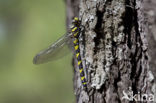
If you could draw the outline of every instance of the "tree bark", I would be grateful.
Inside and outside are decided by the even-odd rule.
[[[156,28],[155,30],[156,26],[156,7],[155,9],[156,5],[156,1],[154,0],[145,0],[145,5],[144,3],[145,10],[145,14],[147,18],[149,29],[148,27],[149,31],[148,33],[150,34],[147,36],[147,39],[149,43],[149,54],[150,58],[149,61],[150,65],[150,69],[151,69],[154,75],[155,78],[156,76],[156,68],[155,70],[156,64]]]
[[[128,103],[142,102],[143,100],[137,98],[127,99],[123,98],[125,92],[130,96],[132,96],[127,93],[133,93],[132,95],[142,96],[147,93],[148,98],[144,97],[144,102],[148,102],[150,98],[154,98],[149,94],[154,94],[154,78],[152,73],[149,68],[148,44],[147,39],[149,34],[147,23],[145,19],[144,12],[144,6],[142,0],[84,0],[66,0],[67,8],[67,25],[71,24],[71,17],[80,15],[79,16],[81,20],[81,24],[85,27],[79,38],[80,46],[80,51],[87,80],[88,90],[86,91],[82,90],[82,85],[80,79],[76,58],[73,59],[74,73],[74,89],[77,103]]]

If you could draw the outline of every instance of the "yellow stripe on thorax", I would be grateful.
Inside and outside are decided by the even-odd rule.
[[[72,32],[75,32],[77,29],[77,27],[74,27],[72,30]]]

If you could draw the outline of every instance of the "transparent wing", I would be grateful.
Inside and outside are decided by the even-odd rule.
[[[67,53],[68,51],[69,53],[68,45],[66,45],[68,42],[70,37],[69,33],[68,35],[64,35],[55,42],[50,46],[46,49],[40,52],[34,57],[33,62],[35,64],[40,64],[45,63],[49,61],[55,60],[61,57]]]

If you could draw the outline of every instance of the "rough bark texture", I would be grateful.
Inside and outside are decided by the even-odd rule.
[[[154,75],[154,78],[156,78],[156,67],[155,69],[156,65],[156,0],[146,0],[144,4],[145,10],[145,15],[146,15],[149,26],[148,28],[149,30],[148,34],[149,32],[149,34],[147,38],[149,45],[149,58],[150,56],[149,63],[150,65],[149,66],[152,71]],[[156,86],[155,87],[155,103],[156,101]],[[156,83],[154,84],[156,85]]]
[[[71,24],[71,17],[79,15],[82,21],[82,25],[85,27],[84,31],[80,37],[80,50],[84,68],[86,73],[86,77],[88,81],[88,90],[86,93],[82,88],[82,87],[76,61],[75,59],[73,60],[74,70],[74,89],[77,103],[128,103],[131,101],[129,100],[121,98],[124,96],[123,92],[133,91],[133,95],[154,94],[154,78],[149,68],[149,57],[147,52],[148,48],[148,43],[146,39],[150,34],[148,30],[147,22],[145,22],[144,10],[144,6],[142,0],[81,0],[66,0],[67,6],[67,25]],[[133,99],[133,103],[137,102]],[[155,63],[154,61],[153,65],[154,67]]]
[[[155,78],[156,78],[156,68],[155,70],[156,64],[156,0],[145,0],[145,5],[144,5],[146,13],[145,11],[145,15],[146,15],[149,26],[148,25],[149,33],[148,31],[149,35],[148,34],[147,39],[149,43],[149,52],[150,60],[149,58],[150,62],[150,69],[151,69],[153,73]]]

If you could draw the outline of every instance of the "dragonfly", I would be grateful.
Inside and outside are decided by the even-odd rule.
[[[79,38],[80,34],[82,31],[81,21],[78,17],[74,17],[71,28],[70,28],[69,32],[61,37],[55,42],[46,49],[40,52],[34,57],[33,62],[35,64],[40,64],[45,63],[50,61],[55,60],[60,57],[60,52],[61,52],[65,53],[64,49],[66,48],[68,43],[69,43],[69,39],[71,38],[75,39],[73,41],[74,46],[75,56],[77,59],[77,63],[79,68],[80,76],[81,81],[84,89],[86,90],[87,88],[87,82],[85,76],[84,70],[81,57],[80,53],[79,42]]]

